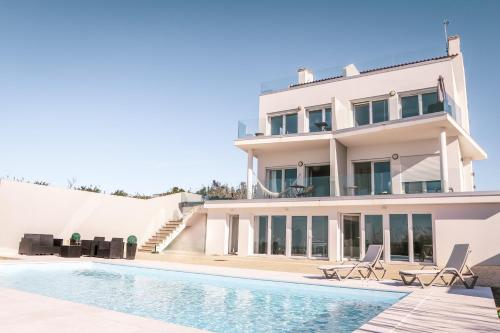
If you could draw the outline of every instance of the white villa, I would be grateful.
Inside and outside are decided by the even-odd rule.
[[[260,96],[258,125],[251,129],[246,123],[239,123],[239,136],[233,144],[247,154],[247,185],[249,189],[246,200],[206,201],[204,206],[207,216],[205,233],[205,253],[220,255],[226,254],[318,258],[333,260],[360,258],[369,244],[384,244],[384,262],[432,262],[443,266],[455,243],[470,243],[473,251],[470,257],[471,264],[500,265],[500,192],[475,192],[473,161],[486,159],[487,155],[470,134],[465,72],[459,36],[448,38],[448,52],[445,56],[360,72],[353,63],[345,67],[343,75],[315,81],[313,72],[304,68],[299,69],[297,83],[282,90],[266,92]]]

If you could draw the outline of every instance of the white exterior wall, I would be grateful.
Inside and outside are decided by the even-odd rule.
[[[258,176],[262,183],[266,180],[266,169],[270,168],[289,167],[298,169],[297,178],[300,179],[304,176],[305,168],[308,164],[330,164],[329,153],[329,146],[325,146],[327,147],[304,150],[291,151],[265,152],[260,153],[258,157]],[[304,162],[304,167],[298,167],[298,163],[300,161]]]
[[[137,236],[139,244],[147,240],[159,227],[170,219],[180,217],[179,203],[187,198],[183,193],[145,200],[60,188],[1,180],[0,185],[0,219],[1,223],[0,242],[0,248],[13,250],[18,248],[19,242],[24,233],[36,233],[53,234],[55,238],[62,238],[67,241],[74,232],[80,233],[83,239],[91,239],[95,236],[102,236],[107,238],[120,237],[125,239],[130,235]],[[200,196],[194,195],[189,198],[200,200]]]
[[[437,82],[439,75],[443,76],[448,95],[453,104],[460,110],[461,120],[464,128],[468,131],[468,121],[466,97],[462,96],[465,92],[465,80],[461,55],[450,59],[449,58],[426,64],[418,64],[404,68],[399,67],[380,72],[364,74],[347,78],[342,78],[332,82],[315,84],[308,86],[303,86],[280,92],[261,95],[259,102],[259,119],[265,119],[271,113],[294,109],[300,106],[308,108],[320,105],[330,104],[333,106],[334,114],[333,124],[335,129],[349,128],[353,126],[352,102],[361,99],[376,97],[388,98],[390,90],[399,93],[437,87]],[[399,101],[397,96],[390,99],[389,107],[390,119],[400,118]],[[299,114],[299,124],[305,122],[302,118],[306,114]],[[261,124],[267,123],[264,120]],[[265,132],[262,127],[261,131]]]

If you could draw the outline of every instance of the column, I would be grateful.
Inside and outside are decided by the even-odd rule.
[[[448,192],[449,185],[448,170],[448,162],[447,143],[446,132],[445,128],[441,128],[439,137],[440,143],[440,162],[441,182],[442,192]]]
[[[339,244],[340,246],[339,235],[339,224],[338,213],[332,213],[328,215],[329,221],[329,232],[328,243],[329,249],[328,253],[329,261],[340,261],[340,251]]]
[[[339,175],[338,164],[337,153],[336,144],[337,146],[336,139],[331,139],[330,142],[329,156],[330,158],[330,196],[340,196]]]
[[[252,199],[253,195],[253,155],[253,150],[249,149],[247,155],[248,153],[247,166],[247,199]]]
[[[383,255],[384,253],[384,258],[385,263],[390,263],[390,227],[389,214],[383,214],[383,236],[384,250]]]

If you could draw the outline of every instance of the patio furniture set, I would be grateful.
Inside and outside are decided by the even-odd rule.
[[[125,245],[123,238],[114,238],[110,241],[106,241],[104,237],[96,237],[92,240],[79,240],[79,235],[71,238],[70,245],[63,245],[63,240],[54,238],[53,235],[45,234],[24,234],[19,245],[19,254],[28,255],[52,255],[57,254],[61,257],[72,258],[77,258],[84,256],[112,259],[135,259],[137,245],[135,241],[130,241],[131,237],[135,239],[134,235],[128,238],[126,246],[126,258],[124,253]]]

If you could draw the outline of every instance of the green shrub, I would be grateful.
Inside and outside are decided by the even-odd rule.
[[[137,237],[133,235],[130,235],[127,239],[127,244],[133,244],[131,245],[137,244]]]
[[[71,236],[71,240],[78,241],[80,241],[81,237],[82,236],[78,233],[73,233]]]
[[[96,186],[91,185],[89,186],[81,186],[76,189],[83,191],[98,193],[101,193],[101,189],[100,188]]]
[[[128,197],[128,193],[123,190],[117,190],[113,192],[112,191],[111,195],[121,196],[126,197]]]

